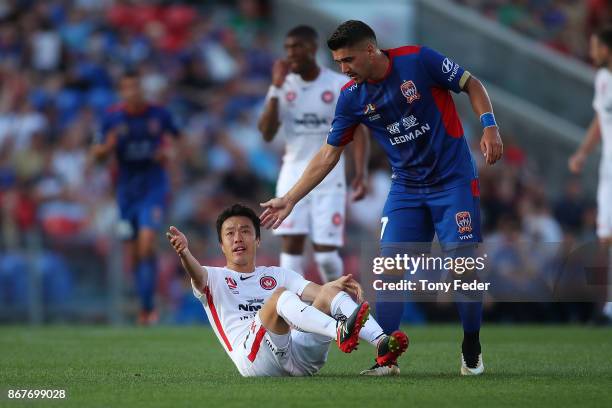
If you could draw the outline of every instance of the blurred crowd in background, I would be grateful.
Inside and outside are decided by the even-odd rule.
[[[0,1],[0,236],[0,310],[11,310],[11,316],[1,315],[0,320],[9,319],[27,303],[27,268],[33,266],[26,254],[33,248],[42,277],[45,303],[71,310],[73,298],[94,301],[101,298],[117,214],[113,192],[113,167],[92,164],[87,156],[102,113],[117,101],[114,82],[126,69],[139,71],[148,100],[169,107],[182,133],[177,160],[170,164],[173,194],[167,220],[187,232],[193,252],[206,264],[221,263],[213,223],[221,209],[237,200],[258,209],[258,203],[273,195],[283,145],[281,141],[266,145],[255,126],[270,80],[271,66],[282,50],[272,48],[270,6],[266,1],[246,0],[170,5],[160,2],[113,2],[105,0],[49,1]],[[466,133],[479,163],[485,239],[548,242],[594,240],[595,210],[593,197],[584,197],[579,179],[569,179],[563,196],[550,197],[537,169],[544,164],[533,162],[526,147],[513,144],[512,135],[505,134],[505,157],[501,163],[485,169],[479,151],[480,130],[466,126]],[[567,36],[585,39],[589,17],[602,1],[491,1],[463,0],[463,4],[478,6],[485,14],[550,44],[561,43],[581,59],[585,57],[585,44],[563,39]],[[380,226],[379,216],[390,184],[389,169],[383,154],[373,145],[371,161],[370,195],[362,202],[350,204],[344,255],[347,270],[357,275],[360,240],[376,241]],[[200,305],[192,298],[183,273],[161,237],[159,296],[169,321],[185,322],[204,318]],[[267,244],[258,256],[261,263],[277,263],[277,245]],[[572,11],[589,3],[579,25]],[[311,266],[307,277],[319,279]],[[268,241],[278,240],[266,235]]]
[[[568,55],[572,55],[584,61],[588,61],[588,44],[590,36],[595,29],[612,20],[612,3],[608,0],[455,0],[456,2],[478,10],[487,17],[530,37],[558,51]]]

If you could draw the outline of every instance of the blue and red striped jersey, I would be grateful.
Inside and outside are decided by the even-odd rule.
[[[356,127],[361,123],[369,127],[373,136],[385,151],[392,169],[394,182],[422,192],[448,189],[471,181],[478,176],[450,91],[460,93],[471,74],[450,59],[430,48],[422,46],[406,46],[384,51],[391,61],[383,80],[375,81],[366,81],[360,84],[350,81],[343,87],[337,103],[334,119],[326,143],[335,146],[341,146],[351,142]]]
[[[140,112],[130,113],[120,104],[108,110],[102,120],[101,127],[96,142],[103,143],[110,133],[114,132],[117,136],[118,140],[115,152],[119,167],[117,190],[119,196],[138,198],[152,189],[157,188],[166,189],[168,184],[166,172],[162,164],[154,160],[156,152],[163,145],[165,136],[178,136],[178,131],[168,111],[160,106],[148,105]]]

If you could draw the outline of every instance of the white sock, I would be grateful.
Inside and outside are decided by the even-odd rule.
[[[330,307],[331,314],[334,316],[341,314],[346,316],[350,316],[358,306],[346,292],[341,291],[333,298]],[[379,340],[384,334],[383,330],[371,315],[361,330],[359,337],[376,347]]]
[[[295,328],[302,331],[319,334],[335,339],[337,335],[336,330],[336,320],[312,306],[302,302],[297,295],[287,290],[286,290],[278,297],[276,308],[278,315],[282,317],[285,321]]]
[[[282,252],[280,255],[280,267],[286,269],[292,270],[296,272],[302,276],[304,276],[303,255],[294,255]]]
[[[317,264],[320,275],[323,282],[327,282],[332,281],[339,278],[343,275],[343,261],[339,254],[337,250],[333,251],[321,252],[314,252],[314,257]]]

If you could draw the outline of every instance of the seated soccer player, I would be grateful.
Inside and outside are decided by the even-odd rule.
[[[357,347],[360,337],[377,347],[376,362],[383,367],[395,361],[408,348],[408,337],[400,330],[386,336],[375,320],[369,317],[369,304],[361,300],[362,291],[360,286],[349,274],[322,286],[306,280],[296,272],[278,267],[255,266],[256,253],[260,242],[260,219],[250,208],[236,204],[219,214],[216,225],[220,247],[226,259],[226,267],[201,266],[189,250],[187,237],[175,227],[170,227],[167,236],[191,279],[194,294],[201,302],[219,340],[242,376],[299,376],[312,375],[319,371],[326,361],[330,343],[334,340],[342,352],[349,353]],[[353,302],[352,294],[360,303]]]

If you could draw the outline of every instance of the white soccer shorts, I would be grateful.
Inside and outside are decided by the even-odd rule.
[[[235,347],[234,362],[243,376],[308,376],[313,375],[321,369],[326,362],[330,344],[332,339],[321,335],[293,330],[289,333],[284,335],[278,335],[270,332],[264,328],[257,313],[250,326],[248,332]]]

